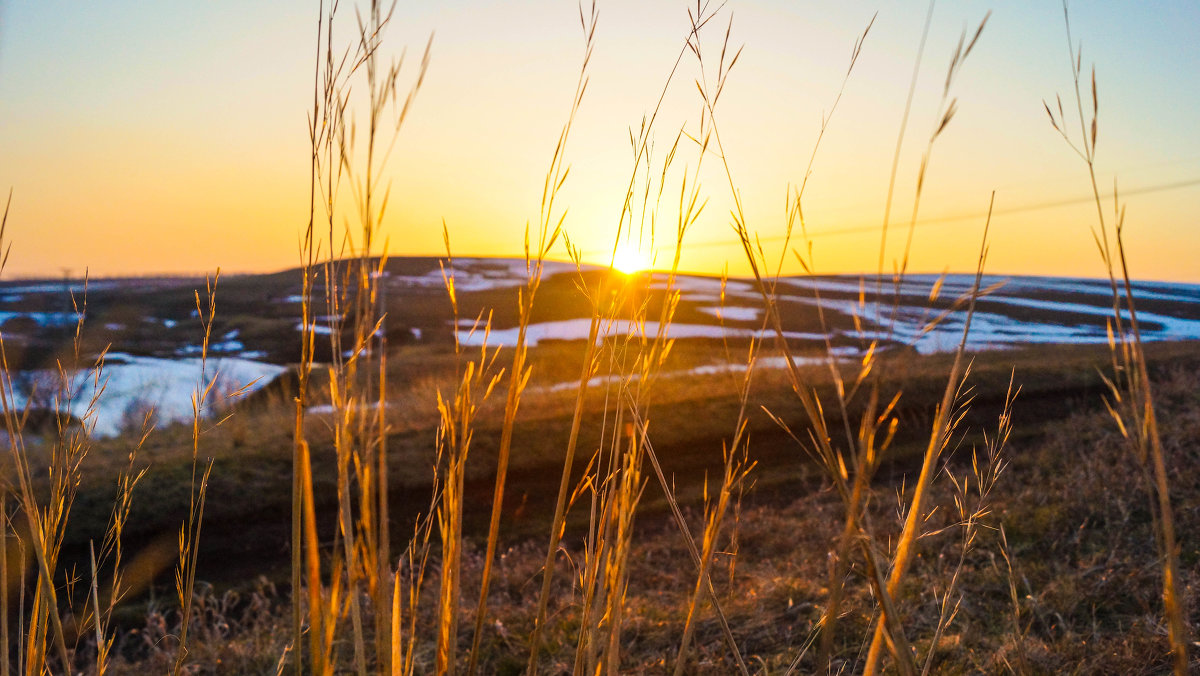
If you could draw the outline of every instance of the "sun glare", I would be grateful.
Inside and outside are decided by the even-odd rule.
[[[647,253],[642,251],[638,246],[631,244],[622,244],[616,251],[613,260],[613,268],[624,274],[628,275],[643,271],[650,267],[651,262]]]

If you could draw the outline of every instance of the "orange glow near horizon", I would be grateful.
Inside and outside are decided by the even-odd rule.
[[[0,190],[14,189],[5,238],[14,248],[4,276],[123,275],[274,271],[299,265],[299,235],[308,217],[313,35],[311,9],[253,0],[230,7],[153,5],[118,0],[96,8],[49,1],[0,5],[0,150]],[[793,8],[758,0],[740,2],[732,24],[732,46],[746,45],[716,107],[723,157],[710,144],[703,158],[695,141],[702,133],[695,79],[712,77],[729,17],[723,14],[702,37],[705,72],[688,52],[661,104],[659,95],[687,34],[687,3],[602,2],[589,84],[565,152],[570,174],[554,207],[586,262],[609,265],[618,222],[658,234],[654,250],[622,250],[613,265],[627,273],[670,263],[681,195],[698,185],[703,211],[684,236],[679,271],[744,276],[750,269],[730,225],[734,192],[772,267],[782,258],[785,275],[802,272],[790,249],[811,250],[818,274],[877,272],[890,170],[923,14],[890,2]],[[576,7],[544,0],[514,6],[500,3],[401,8],[384,38],[386,59],[418,50],[436,29],[430,69],[397,140],[381,185],[391,193],[380,235],[392,256],[443,255],[443,221],[455,256],[521,257],[525,225],[537,222],[544,177],[575,86],[583,46]],[[1097,216],[1086,167],[1049,125],[1041,101],[1072,94],[1060,7],[1020,0],[998,6],[953,88],[959,111],[932,147],[908,257],[909,272],[971,271],[976,265],[988,199],[996,191],[987,270],[1000,274],[1103,276],[1092,238]],[[1116,180],[1128,203],[1125,234],[1132,275],[1139,278],[1200,282],[1200,130],[1192,119],[1200,104],[1200,47],[1186,29],[1200,22],[1200,7],[1182,5],[1153,12],[1100,4],[1072,7],[1072,24],[1086,64],[1096,62],[1100,97],[1098,180],[1105,196]],[[974,27],[987,9],[972,2],[937,7],[898,167],[882,272],[891,273],[904,259],[918,170],[936,124],[948,60],[964,26]],[[878,16],[806,177],[809,156],[843,80],[851,45],[878,9]],[[783,250],[789,190],[805,182],[804,225]],[[333,250],[355,226],[349,177],[340,189]],[[629,139],[656,109],[651,155],[634,168]],[[399,86],[411,84],[417,58],[408,59]],[[351,100],[360,138],[364,129],[361,101]],[[622,212],[633,172],[632,214]],[[569,259],[561,243],[549,256]],[[1102,196],[1111,228],[1111,197]],[[671,165],[663,166],[679,133]]]

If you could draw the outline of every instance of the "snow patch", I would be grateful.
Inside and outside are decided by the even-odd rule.
[[[591,319],[582,318],[532,324],[527,327],[526,344],[531,347],[547,340],[587,340],[591,325]],[[669,339],[703,338],[728,339],[744,339],[760,336],[759,330],[724,327],[716,325],[671,323],[665,329],[665,337]],[[605,337],[640,335],[651,337],[658,335],[660,326],[658,321],[647,321],[641,324],[627,320],[616,320],[602,324],[598,335]],[[507,329],[492,329],[487,335],[487,343],[492,346],[514,347],[518,337],[519,329],[515,327]],[[460,328],[457,332],[460,344],[467,346],[480,346],[484,343],[485,333],[482,329]],[[785,332],[786,339],[821,340],[825,337],[818,333],[800,332]],[[473,324],[473,320],[460,320],[460,327],[464,321]]]
[[[72,312],[16,312],[0,311],[0,326],[11,320],[23,318],[32,320],[41,328],[72,326],[76,325],[80,318],[79,314]]]
[[[731,306],[727,307],[703,307],[697,308],[699,311],[722,319],[726,321],[747,322],[751,322],[758,321],[761,315],[761,311],[757,308]]]
[[[259,389],[285,371],[286,367],[240,358],[216,358],[203,363],[199,358],[169,359],[137,356],[116,352],[107,354],[105,363],[99,373],[88,368],[71,374],[72,398],[64,408],[87,425],[93,425],[93,434],[99,437],[117,436],[128,419],[138,422],[139,412],[152,406],[159,425],[190,420],[193,414],[192,399],[215,379],[216,383],[201,412],[206,417],[230,404],[226,396],[245,387],[245,393]],[[49,372],[31,372],[34,378],[57,383],[57,374]],[[16,393],[14,407],[25,407],[25,394]]]
[[[531,272],[524,259],[455,258],[445,266],[445,275],[453,278],[456,292],[468,292],[517,287],[525,285]],[[442,268],[435,268],[423,275],[388,275],[388,284],[420,288],[444,288],[446,283]],[[543,261],[542,279],[560,274],[577,272],[575,264],[556,261]],[[599,269],[595,266],[584,265],[583,270]]]

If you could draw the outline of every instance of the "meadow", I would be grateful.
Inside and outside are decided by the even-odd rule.
[[[598,16],[595,5],[580,10],[584,47],[577,88],[548,164],[538,219],[524,230],[524,259],[455,259],[449,228],[444,258],[389,257],[381,237],[388,208],[387,161],[425,78],[431,50],[415,65],[382,63],[378,52],[394,8],[373,4],[360,14],[354,44],[343,54],[329,35],[354,19],[322,7],[310,121],[312,196],[297,269],[264,275],[87,282],[48,291],[24,282],[0,285],[6,311],[0,403],[6,424],[0,550],[0,675],[55,673],[1023,673],[1187,673],[1196,667],[1194,641],[1199,485],[1192,475],[1200,432],[1200,304],[1196,287],[1138,282],[1125,265],[1123,210],[1102,203],[1095,177],[1097,90],[1078,58],[1069,103],[1045,110],[1091,179],[1099,216],[1093,233],[1107,280],[990,277],[985,222],[976,270],[954,275],[911,275],[906,257],[860,276],[786,275],[747,222],[721,140],[718,102],[739,56],[721,11],[698,5],[664,89],[693,85],[676,71],[693,67],[701,119],[660,158],[651,158],[656,109],[629,135],[633,160],[609,265],[584,263],[559,194],[569,178],[571,129],[585,97]],[[674,263],[652,272],[617,268],[629,232],[655,222],[656,246],[678,253],[707,202],[697,178],[703,164],[717,164],[735,208],[728,216],[753,275],[735,279],[682,274]],[[188,365],[190,389],[181,406],[149,392],[104,419],[105,373],[129,373],[153,359]],[[987,28],[985,17],[954,50],[926,157],[954,117],[953,83]],[[805,232],[803,179],[787,197],[787,256],[815,270]],[[832,108],[816,134],[810,170],[841,93],[832,92]],[[869,25],[850,52],[847,79],[871,30]],[[364,111],[351,109],[350,88],[366,98]],[[232,375],[242,361],[272,368]],[[890,227],[911,241],[913,222]]]

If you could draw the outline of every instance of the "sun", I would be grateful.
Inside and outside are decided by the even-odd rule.
[[[626,275],[634,274],[649,269],[651,261],[647,252],[642,251],[640,247],[631,243],[623,243],[616,249],[612,262],[613,268]]]

